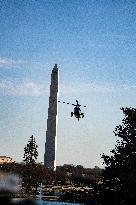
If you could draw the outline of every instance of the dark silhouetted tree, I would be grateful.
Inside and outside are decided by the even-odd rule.
[[[101,187],[98,192],[100,196],[101,203],[105,205],[110,203],[110,205],[115,204],[119,205],[121,204],[126,205],[131,204],[136,204],[136,109],[132,108],[121,108],[125,116],[123,120],[122,121],[122,125],[120,125],[116,127],[114,132],[115,136],[119,137],[119,140],[117,140],[117,143],[114,149],[111,151],[112,155],[110,156],[103,154],[102,157],[104,160],[105,168],[102,174],[103,179],[103,183]]]
[[[25,190],[27,193],[28,194],[34,193],[36,190],[39,184],[38,180],[37,179],[37,166],[36,162],[38,155],[38,150],[37,152],[38,145],[36,143],[35,139],[32,134],[32,137],[31,135],[30,139],[24,149],[24,162],[23,179],[23,186]]]

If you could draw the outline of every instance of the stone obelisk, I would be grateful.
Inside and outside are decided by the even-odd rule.
[[[59,82],[59,71],[57,67],[57,65],[56,63],[52,71],[51,78],[50,93],[49,102],[48,115],[47,124],[46,139],[45,148],[44,161],[44,165],[49,168],[55,170],[56,168],[56,157],[57,139],[57,131],[58,115],[58,96],[59,86],[58,88]]]

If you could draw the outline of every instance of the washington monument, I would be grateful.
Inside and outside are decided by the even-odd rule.
[[[50,93],[49,102],[48,115],[47,124],[46,139],[45,148],[44,161],[44,165],[49,168],[55,170],[56,168],[56,155],[57,137],[57,133],[58,113],[58,96],[59,86],[58,88],[59,82],[59,71],[57,67],[57,65],[56,63],[52,71],[51,78]]]

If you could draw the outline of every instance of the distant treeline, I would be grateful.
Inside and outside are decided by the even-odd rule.
[[[91,183],[94,181],[99,181],[101,178],[102,169],[96,166],[95,168],[84,168],[83,166],[79,165],[75,166],[70,164],[71,165],[66,164],[62,166],[58,166],[56,167],[56,171],[54,171],[45,167],[45,166],[39,163],[37,163],[35,172],[33,176],[36,176],[36,178],[39,184],[41,183],[47,185],[51,184],[60,185],[71,185],[69,184],[76,186],[91,186]],[[25,164],[23,163],[5,163],[0,166],[0,170],[6,172],[11,172],[20,175],[22,178],[25,168]]]
[[[84,168],[83,166],[79,165],[76,166],[72,165],[68,165],[66,164],[62,166],[57,166],[56,171],[56,182],[58,185],[73,184],[75,186],[91,186],[92,182],[95,181],[100,181],[101,177],[102,169],[96,166],[94,167],[96,168]]]

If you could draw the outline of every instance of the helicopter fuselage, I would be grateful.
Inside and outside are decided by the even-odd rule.
[[[82,119],[84,117],[84,113],[81,113],[81,108],[80,110],[79,106],[77,106],[74,108],[74,112],[71,112],[71,118],[73,115],[79,120],[81,117],[82,115]]]
[[[70,104],[74,106],[74,110],[75,111],[71,112],[71,117],[74,116],[79,120],[82,116],[82,119],[84,117],[84,113],[81,112],[80,106],[81,106],[78,102],[78,100],[76,100],[76,104],[67,103],[63,101],[63,103]],[[62,101],[57,101],[60,102]],[[85,107],[87,106],[82,106]]]

